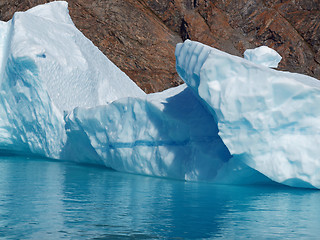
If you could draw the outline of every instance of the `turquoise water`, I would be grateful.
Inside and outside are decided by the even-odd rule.
[[[121,173],[98,167],[16,157],[1,157],[0,162],[0,238],[9,239],[188,239],[219,238],[230,239],[253,238],[261,239],[279,238],[310,239],[320,237],[320,191],[299,189],[271,186],[231,186],[186,182]]]

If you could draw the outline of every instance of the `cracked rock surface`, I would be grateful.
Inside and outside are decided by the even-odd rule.
[[[76,26],[111,60],[119,67],[147,93],[160,91],[178,85],[182,82],[175,70],[174,48],[176,44],[186,39],[198,41],[235,55],[242,56],[245,49],[266,45],[276,50],[283,57],[278,69],[302,73],[320,79],[320,0],[211,0],[110,0],[106,1],[98,0],[68,0],[70,14]],[[4,21],[11,19],[14,12],[26,10],[36,5],[50,1],[48,0],[0,0],[0,19]]]

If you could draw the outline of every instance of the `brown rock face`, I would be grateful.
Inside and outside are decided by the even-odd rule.
[[[175,0],[171,1],[161,0],[143,0],[166,24],[170,29],[180,34],[183,39],[188,38],[199,41],[235,55],[241,56],[246,48],[252,48],[263,45],[267,45],[279,52],[283,59],[279,67],[282,70],[286,70],[303,73],[320,79],[320,0],[301,1],[293,0],[199,0]]]
[[[182,83],[175,70],[174,48],[176,44],[187,38],[207,44],[232,54],[242,56],[245,49],[266,45],[278,51],[283,58],[280,64],[279,69],[303,73],[320,79],[320,0],[312,0],[308,1],[300,0],[110,0],[106,1],[98,0],[69,0],[70,14],[77,27],[119,67],[144,90],[148,92],[160,91]],[[41,3],[49,2],[49,0],[0,0],[0,20],[9,20],[15,11],[22,11]]]

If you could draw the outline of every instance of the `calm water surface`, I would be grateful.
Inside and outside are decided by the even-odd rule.
[[[316,239],[320,236],[320,191],[314,190],[307,190],[270,186],[229,186],[187,182],[156,178],[120,173],[97,167],[16,157],[1,157],[0,162],[0,238],[9,239],[193,239],[213,238],[234,239],[250,238],[265,239],[275,238]]]

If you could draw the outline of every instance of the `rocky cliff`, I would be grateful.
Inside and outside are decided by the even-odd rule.
[[[303,73],[320,79],[320,0],[212,0],[94,0],[90,1],[82,0],[69,0],[69,6],[70,14],[76,26],[118,66],[132,78],[145,92],[156,92],[182,83],[175,70],[174,50],[176,43],[181,42],[187,38],[207,44],[232,54],[242,56],[245,49],[262,45],[266,45],[275,49],[282,55],[283,59],[278,69]],[[49,0],[0,0],[0,20],[8,21],[16,11],[23,11],[42,3],[49,2]]]

